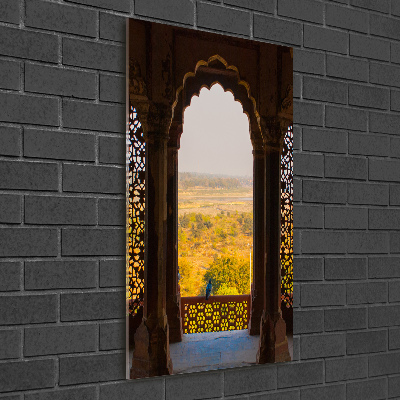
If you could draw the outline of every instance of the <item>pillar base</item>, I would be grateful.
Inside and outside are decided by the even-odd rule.
[[[169,343],[181,342],[183,337],[182,324],[182,320],[180,310],[180,294],[179,296],[175,296],[167,298],[167,310],[169,330]]]
[[[268,314],[263,313],[260,325],[260,336],[259,349],[257,355],[257,363],[261,364],[268,363],[282,362],[291,361],[286,334],[286,325],[280,313],[273,318]]]
[[[144,319],[137,329],[134,337],[135,345],[132,362],[132,367],[130,371],[130,378],[133,379],[165,375],[169,375],[173,373],[173,369],[169,351],[169,335],[166,315],[161,321],[152,321]]]

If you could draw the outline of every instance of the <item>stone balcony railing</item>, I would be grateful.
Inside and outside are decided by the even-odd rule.
[[[212,332],[247,329],[250,312],[250,295],[225,295],[221,296],[211,296],[207,301],[204,296],[190,297],[181,297],[181,312],[183,331],[184,334],[208,332]]]

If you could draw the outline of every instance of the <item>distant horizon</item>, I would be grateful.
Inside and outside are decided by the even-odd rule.
[[[253,178],[253,174],[247,175],[237,175],[217,173],[200,172],[190,171],[179,171],[179,174],[187,173],[191,174],[206,175],[211,175],[217,177],[222,177],[241,178]]]

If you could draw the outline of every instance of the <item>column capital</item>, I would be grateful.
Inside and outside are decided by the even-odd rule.
[[[273,149],[280,150],[282,146],[284,137],[287,130],[290,125],[292,125],[292,121],[285,118],[279,117],[268,117],[260,116],[260,123],[264,139],[264,145],[265,149],[271,148]]]

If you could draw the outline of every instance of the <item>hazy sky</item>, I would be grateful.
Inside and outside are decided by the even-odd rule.
[[[200,95],[192,98],[190,107],[185,110],[183,131],[180,144],[178,168],[180,172],[197,172],[230,175],[251,176],[253,171],[252,145],[250,140],[248,119],[239,102],[235,101],[233,95],[229,92],[225,92],[220,85],[216,84],[209,90],[204,88],[200,91]]]

